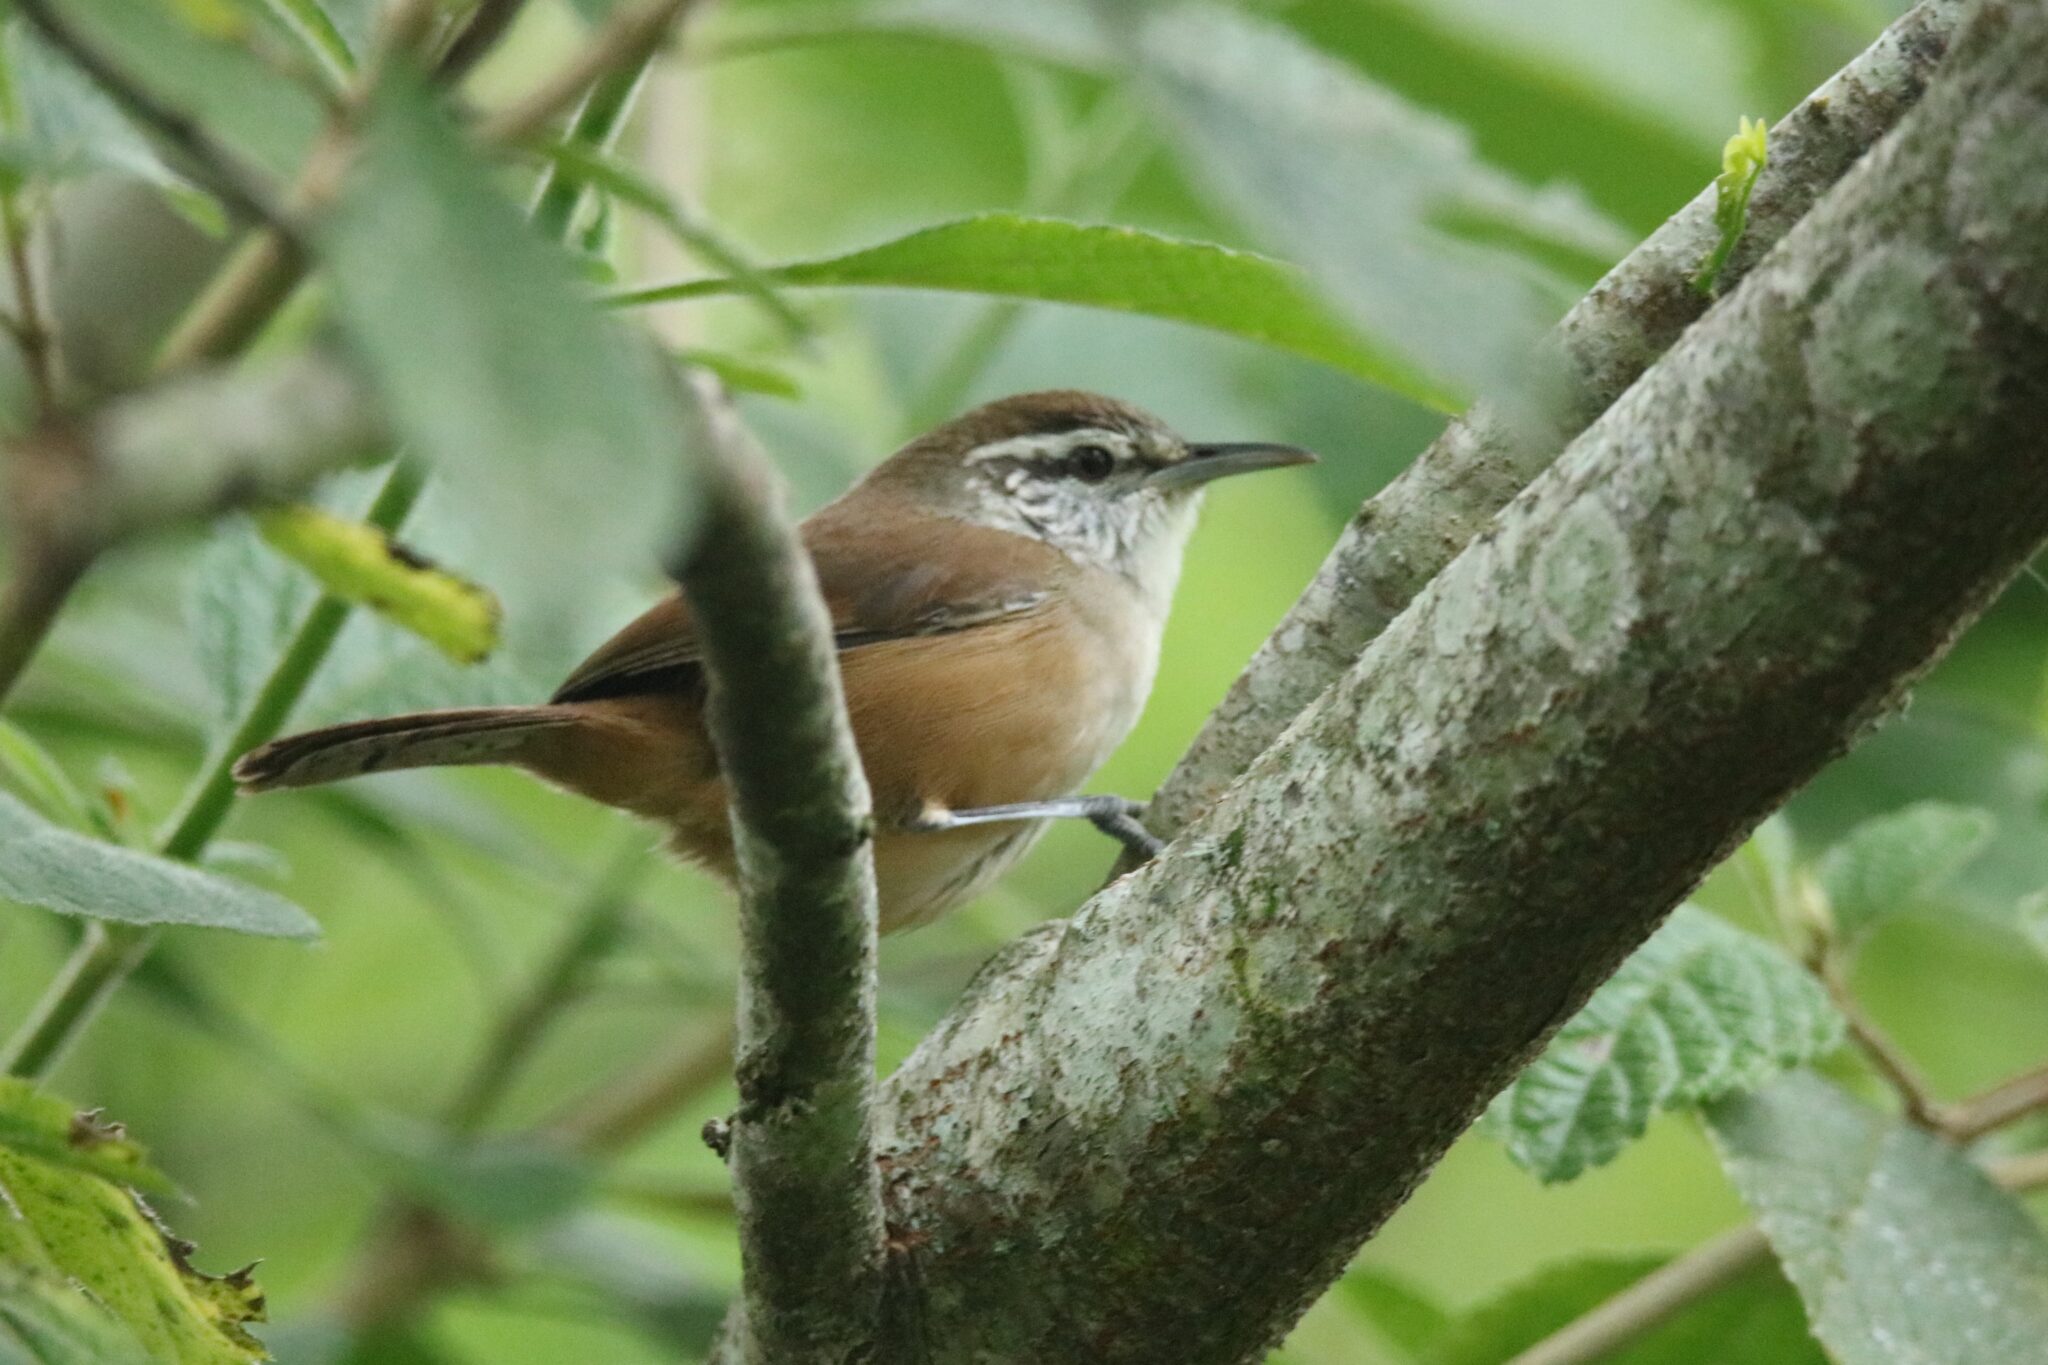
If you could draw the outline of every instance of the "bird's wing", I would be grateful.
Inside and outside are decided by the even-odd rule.
[[[805,537],[833,623],[836,646],[843,651],[893,640],[971,630],[1038,611],[1049,598],[1044,546],[1027,538],[934,518],[922,534],[877,536],[870,526],[848,526],[820,517],[804,527]],[[667,596],[596,650],[557,690],[551,701],[564,703],[700,687],[700,649],[687,603],[679,593]]]

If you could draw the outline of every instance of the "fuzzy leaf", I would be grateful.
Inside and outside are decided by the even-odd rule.
[[[1799,1065],[1834,1051],[1842,1037],[1842,1022],[1809,974],[1777,948],[1694,907],[1682,906],[1557,1035],[1546,1050],[1492,1103],[1485,1122],[1514,1160],[1546,1182],[1570,1180],[1589,1167],[1605,1164],[1644,1131],[1652,1112],[1701,1102],[1761,1084],[1777,1070]]]
[[[499,606],[488,590],[435,566],[399,546],[382,530],[300,504],[261,511],[256,520],[264,541],[311,573],[329,594],[364,605],[425,639],[454,661],[474,664],[489,655],[498,641]]]
[[[1198,325],[1311,357],[1440,408],[1450,400],[1393,356],[1358,340],[1313,299],[1306,279],[1293,267],[1260,255],[1133,229],[997,213],[941,224],[845,255],[765,269],[762,274],[773,283],[805,287],[883,287],[956,291],[1075,304],[1147,315]],[[715,277],[616,295],[615,302],[632,304],[737,292],[741,281]]]
[[[572,258],[535,234],[417,76],[395,69],[381,82],[364,127],[364,154],[318,241],[330,265],[335,311],[389,409],[394,426],[432,459],[473,525],[483,531],[476,559],[461,562],[505,593],[521,627],[561,629],[609,572],[643,575],[676,545],[688,507],[681,392],[651,345],[592,307],[575,281]]]
[[[134,1174],[146,1170],[139,1150],[118,1130],[15,1081],[0,1088],[0,1112],[9,1120],[0,1133],[0,1266],[72,1282],[117,1322],[139,1342],[149,1360],[174,1365],[234,1365],[268,1358],[245,1325],[263,1319],[263,1296],[246,1271],[219,1278],[197,1272],[188,1261],[192,1246],[172,1236],[128,1185]],[[25,1309],[0,1287],[0,1353],[7,1348],[6,1332]],[[99,1356],[31,1356],[31,1360],[94,1362]],[[86,1167],[110,1164],[118,1180]]]
[[[2037,1358],[2048,1337],[2048,1238],[2022,1207],[1951,1146],[1859,1104],[1827,1081],[1801,1072],[1755,1094],[1732,1097],[1709,1110],[1711,1131],[1732,1181],[1750,1206],[1805,1304],[1815,1335],[1841,1365],[1997,1365]]]
[[[1825,852],[1816,871],[1837,933],[1845,940],[1859,939],[1884,917],[1908,909],[1969,863],[1986,845],[1995,831],[1995,818],[1980,809],[1927,800],[1861,823]]]
[[[70,915],[140,925],[182,925],[224,929],[260,936],[310,940],[319,936],[318,925],[299,907],[275,894],[183,864],[86,836],[50,823],[12,796],[0,792],[0,897]]]

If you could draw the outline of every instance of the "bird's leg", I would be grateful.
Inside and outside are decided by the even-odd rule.
[[[935,832],[982,824],[1060,818],[1084,818],[1144,860],[1153,858],[1165,845],[1142,826],[1138,818],[1144,808],[1141,804],[1113,795],[1067,797],[956,810],[927,806],[905,826],[912,831]]]

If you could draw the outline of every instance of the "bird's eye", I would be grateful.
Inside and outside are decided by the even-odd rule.
[[[1114,455],[1104,446],[1097,444],[1086,444],[1076,448],[1068,455],[1068,466],[1073,475],[1090,483],[1104,481],[1115,469]]]

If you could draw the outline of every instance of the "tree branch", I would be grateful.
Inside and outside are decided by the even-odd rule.
[[[270,190],[232,151],[215,140],[198,122],[155,96],[45,0],[19,0],[16,7],[26,22],[140,124],[175,149],[199,182],[240,217],[266,225],[289,240],[294,234],[290,222],[275,203]]]
[[[1618,265],[1569,312],[1547,339],[1541,399],[1530,393],[1479,401],[1356,515],[1301,598],[1254,656],[1147,809],[1147,828],[1169,839],[1221,793],[1366,647],[1497,511],[1618,398],[1709,306],[1691,285],[1693,273],[1716,245],[1715,192],[1711,185]],[[1967,0],[1925,0],[1774,127],[1770,134],[1770,159],[1753,193],[1746,232],[1719,277],[1724,295],[1917,100],[1953,34]]]
[[[1116,883],[1073,919],[997,962],[886,1086],[879,1139],[893,1244],[912,1248],[930,1360],[1027,1359],[1193,1364],[1242,1361],[1279,1337],[1506,1081],[1697,881],[1773,807],[1897,707],[1901,693],[2048,536],[2048,204],[2048,10],[2030,3],[1985,3],[1922,104],[1430,585],[1351,668],[1162,859]]]
[[[879,1326],[883,1262],[881,1202],[872,1145],[876,916],[868,793],[844,707],[830,624],[808,557],[781,510],[767,470],[721,390],[697,379],[709,508],[704,529],[676,569],[692,610],[710,681],[708,725],[731,798],[741,884],[742,957],[736,1073],[740,1104],[732,1120],[731,1154],[744,1273],[741,1358],[756,1365],[867,1361]]]
[[[594,83],[612,72],[638,68],[650,58],[688,9],[693,0],[639,0],[616,9],[582,49],[513,104],[483,120],[477,129],[480,140],[501,145],[515,144],[541,131],[550,121],[576,103]]]

